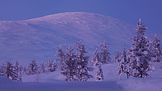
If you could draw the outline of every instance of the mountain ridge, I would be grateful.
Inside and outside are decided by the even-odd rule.
[[[134,33],[135,32],[135,28],[131,25],[115,18],[98,14],[82,12],[65,12],[67,13],[62,13],[51,15],[46,16],[38,18],[8,22],[6,21],[0,22],[0,51],[3,51],[4,53],[0,55],[0,60],[33,60],[31,59],[42,60],[53,59],[56,54],[56,50],[58,46],[74,44],[76,42],[80,40],[84,42],[88,49],[91,54],[95,49],[102,41],[105,41],[109,43],[111,53],[113,54],[129,46],[130,39]]]

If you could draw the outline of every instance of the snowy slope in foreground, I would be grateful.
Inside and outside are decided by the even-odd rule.
[[[58,77],[60,76],[58,72],[56,72],[49,74],[43,74],[39,75],[39,79],[37,78],[38,76],[30,76],[24,80],[29,81],[27,82],[22,82],[24,83],[19,82],[15,82],[8,80],[4,78],[0,78],[0,91],[55,91],[53,90],[60,91],[161,91],[162,87],[162,69],[159,69],[159,67],[150,72],[150,77],[144,78],[143,79],[137,78],[133,78],[127,79],[123,76],[118,76],[117,72],[116,65],[112,64],[108,64],[108,65],[103,66],[105,79],[104,81],[97,81],[93,80],[86,82],[66,82],[60,79],[63,79]]]
[[[7,83],[5,82],[1,83],[0,81],[0,91],[125,91],[121,89],[123,88],[115,82],[111,81],[107,82],[93,82],[83,83],[85,82],[81,83],[74,83],[76,82],[69,83],[58,81],[57,82],[49,83],[18,83],[10,82],[12,83],[7,82]],[[7,84],[4,84],[5,83]]]
[[[112,81],[94,82],[85,82],[87,83],[81,82],[71,82],[69,83],[61,81],[55,81],[51,83],[38,83],[30,82],[26,83],[14,82],[9,82],[11,81],[4,82],[7,80],[4,80],[0,79],[0,91],[55,91],[53,90],[58,91],[161,91],[162,87],[162,80],[160,79],[137,79],[139,80],[135,79],[124,80],[116,81]]]

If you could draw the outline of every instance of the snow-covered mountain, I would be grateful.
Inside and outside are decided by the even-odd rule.
[[[37,60],[43,60],[47,59],[52,58],[56,55],[55,54],[57,47],[64,45],[73,44],[79,40],[83,41],[87,45],[87,49],[91,50],[92,53],[95,48],[95,47],[99,45],[100,42],[104,41],[108,42],[112,54],[113,54],[119,50],[126,48],[129,46],[130,39],[135,31],[135,27],[131,25],[121,21],[115,18],[98,14],[81,12],[67,12],[65,13],[61,13],[42,17],[33,19],[16,21],[0,21],[0,50],[1,52],[0,56],[0,60],[17,60],[19,61],[36,59]]]

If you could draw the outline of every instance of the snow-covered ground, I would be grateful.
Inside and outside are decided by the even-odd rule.
[[[48,73],[30,76],[24,76],[23,78],[23,82],[19,82],[11,81],[5,78],[1,77],[0,80],[0,91],[55,91],[53,90],[58,91],[161,91],[162,87],[162,70],[160,65],[162,64],[158,63],[154,63],[152,67],[154,68],[150,73],[149,77],[143,78],[131,78],[127,79],[124,75],[119,76],[117,73],[117,65],[113,63],[111,63],[103,66],[104,74],[104,81],[97,81],[94,79],[89,80],[91,81],[85,82],[66,82],[63,80],[63,76],[57,71],[52,73]],[[155,66],[156,64],[156,68]]]
[[[110,81],[98,82],[73,82],[69,83],[61,81],[55,81],[51,83],[33,83],[29,82],[27,83],[11,82],[7,80],[2,80],[1,78],[0,82],[1,80],[0,85],[1,83],[0,88],[0,91],[124,91],[121,86],[114,81]],[[6,81],[2,83],[1,82],[3,81]]]

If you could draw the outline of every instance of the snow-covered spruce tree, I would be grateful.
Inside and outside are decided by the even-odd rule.
[[[149,63],[151,60],[151,54],[149,44],[149,42],[146,37],[145,34],[146,27],[143,24],[140,18],[137,25],[137,30],[136,28],[137,33],[135,37],[133,39],[133,44],[132,49],[131,47],[128,51],[124,50],[121,54],[116,57],[117,62],[118,60],[119,66],[119,74],[124,73],[127,75],[127,79],[130,76],[136,77],[140,77],[140,78],[144,77],[148,75],[149,67]]]
[[[12,79],[13,77],[13,65],[9,62],[7,62],[6,67],[6,74],[7,78]]]
[[[16,78],[17,76],[16,80],[22,80],[22,67],[17,61],[14,66],[13,70],[16,74]]]
[[[104,78],[104,77],[101,65],[102,65],[101,60],[99,56],[99,54],[97,50],[96,51],[93,58],[93,63],[96,69],[96,79],[99,80],[103,80]]]
[[[150,48],[151,56],[152,61],[156,62],[160,62],[162,60],[162,56],[161,47],[160,40],[156,35],[151,42],[150,44]]]
[[[55,61],[49,60],[48,63],[48,72],[54,72],[56,70],[57,66],[54,62]]]
[[[88,58],[90,57],[86,56],[86,53],[84,45],[79,42],[76,47],[71,48],[67,48],[66,52],[65,50],[64,52],[61,48],[59,51],[59,55],[60,54],[58,58],[59,60],[60,62],[61,60],[61,74],[62,74],[66,77],[66,81],[75,81],[73,80],[82,81],[86,81],[91,77],[92,77],[88,72],[90,71],[90,67],[88,67]]]
[[[61,72],[66,78],[64,79],[67,81],[72,81],[76,80],[76,56],[73,52],[73,49],[69,48],[68,48],[66,52],[65,57],[64,64],[62,64],[63,68],[62,66],[63,70],[62,68]]]
[[[13,63],[7,62],[6,67],[6,72],[5,73],[7,78],[11,79],[12,80],[21,80],[21,78],[19,78],[19,74],[18,69],[15,68],[17,67],[12,64]]]
[[[98,50],[97,48],[93,56],[92,61],[93,65],[95,66],[100,63],[103,63],[101,62],[100,53],[99,54]]]
[[[130,72],[132,76],[137,77],[143,78],[144,77],[148,75],[149,67],[149,62],[151,59],[150,55],[151,57],[151,55],[149,47],[149,40],[148,42],[146,35],[145,37],[145,32],[146,28],[143,24],[140,18],[137,25],[137,27],[136,32],[137,30],[137,34],[134,38],[133,42],[133,46],[129,51],[128,57],[130,70],[128,71]]]
[[[32,63],[30,63],[27,69],[28,73],[27,71],[27,74],[31,75],[39,73],[38,72],[38,66],[35,60],[33,60]]]
[[[102,42],[104,43],[101,43],[100,48],[100,54],[101,62],[104,64],[108,64],[110,61],[110,54],[108,48],[108,44],[107,46],[106,42]]]
[[[97,70],[96,75],[96,79],[99,80],[104,80],[104,77],[102,67],[100,63],[97,67],[98,67]]]
[[[85,46],[80,42],[78,42],[76,48],[77,53],[76,56],[77,66],[76,70],[77,74],[77,79],[80,81],[86,81],[91,77],[92,77],[89,73],[88,61],[89,57],[85,54],[87,53],[85,49]]]
[[[123,54],[118,55],[116,58],[117,61],[119,65],[119,72],[117,73],[122,74],[122,73],[126,74],[126,75],[128,79],[130,75],[129,66],[129,61],[127,57],[127,51],[124,49],[122,53]]]
[[[99,80],[103,80],[103,72],[101,68],[102,62],[101,63],[100,52],[99,54],[98,49],[96,49],[96,50],[93,57],[93,63],[96,69],[96,79]]]
[[[106,42],[105,42],[101,43],[101,45],[96,49],[93,59],[93,64],[97,64],[95,62],[96,60],[95,59],[97,55],[99,60],[98,61],[102,64],[108,64],[110,61],[110,54],[108,48],[108,44],[107,46]]]

